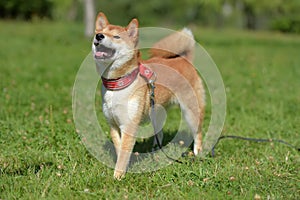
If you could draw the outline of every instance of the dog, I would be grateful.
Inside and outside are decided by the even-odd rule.
[[[138,49],[139,31],[139,24],[137,19],[132,19],[129,24],[125,27],[110,24],[104,14],[101,11],[96,18],[95,29],[95,34],[92,45],[92,50],[97,70],[101,77],[102,81],[102,100],[103,112],[110,126],[110,134],[116,151],[117,157],[114,173],[114,178],[120,180],[125,175],[136,140],[136,136],[139,125],[145,117],[148,117],[151,111],[151,96],[156,104],[165,106],[174,103],[178,103],[187,122],[193,134],[194,144],[193,151],[194,155],[198,155],[202,150],[202,133],[201,128],[204,116],[205,102],[205,93],[202,81],[192,63],[195,42],[192,32],[186,28],[178,32],[169,35],[155,43],[150,50],[150,59],[143,60]],[[151,91],[149,88],[149,83],[155,84],[154,94],[151,95]]]

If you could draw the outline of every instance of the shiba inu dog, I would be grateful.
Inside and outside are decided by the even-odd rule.
[[[147,60],[142,60],[138,48],[139,33],[138,24],[138,20],[134,19],[125,27],[118,26],[110,24],[104,14],[100,12],[97,16],[95,34],[93,41],[92,50],[98,72],[101,76],[102,80],[102,100],[104,114],[110,126],[110,133],[117,155],[117,159],[114,172],[114,178],[119,180],[125,175],[132,151],[136,141],[136,134],[140,123],[144,117],[149,115],[151,109],[149,83],[155,81],[155,104],[164,105],[171,103],[178,103],[187,122],[193,134],[194,142],[193,153],[198,156],[202,149],[202,136],[201,127],[204,116],[205,101],[204,98],[204,88],[201,80],[191,62],[192,62],[195,41],[192,33],[189,29],[185,28],[181,31],[168,36],[155,43],[150,50],[150,58]]]

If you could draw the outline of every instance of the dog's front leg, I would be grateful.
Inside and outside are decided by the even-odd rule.
[[[127,166],[128,166],[131,154],[136,140],[135,134],[131,134],[126,132],[122,132],[121,137],[121,142],[119,148],[120,148],[119,151],[115,168],[114,174],[114,178],[118,180],[119,180],[125,175]]]
[[[110,133],[115,149],[117,157],[119,155],[119,151],[121,142],[120,134],[118,129],[114,127],[111,127],[110,129]]]

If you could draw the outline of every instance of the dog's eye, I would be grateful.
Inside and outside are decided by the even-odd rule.
[[[113,37],[113,38],[118,39],[120,39],[120,36],[116,35],[114,36]]]

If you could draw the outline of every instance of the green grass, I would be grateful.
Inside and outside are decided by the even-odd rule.
[[[76,24],[53,23],[49,22],[37,23],[5,22],[1,21],[0,46],[0,165],[0,199],[173,199],[253,199],[259,195],[263,199],[300,199],[300,159],[299,152],[286,146],[275,143],[256,143],[234,140],[224,140],[217,146],[215,158],[207,156],[204,160],[193,159],[189,157],[181,158],[185,164],[173,164],[154,172],[139,174],[128,173],[125,179],[120,182],[113,180],[113,171],[91,156],[85,148],[76,132],[72,119],[72,89],[76,75],[82,61],[90,51],[90,40],[83,37],[83,26]],[[223,77],[227,95],[227,116],[223,133],[260,138],[274,138],[286,140],[294,145],[300,146],[300,89],[300,55],[300,37],[293,35],[282,35],[274,33],[253,33],[227,30],[223,31],[200,29],[195,30],[197,40],[206,48],[218,66]],[[175,122],[169,121],[167,134],[174,132],[173,127],[177,127]],[[176,119],[176,112],[172,112],[170,118]]]

